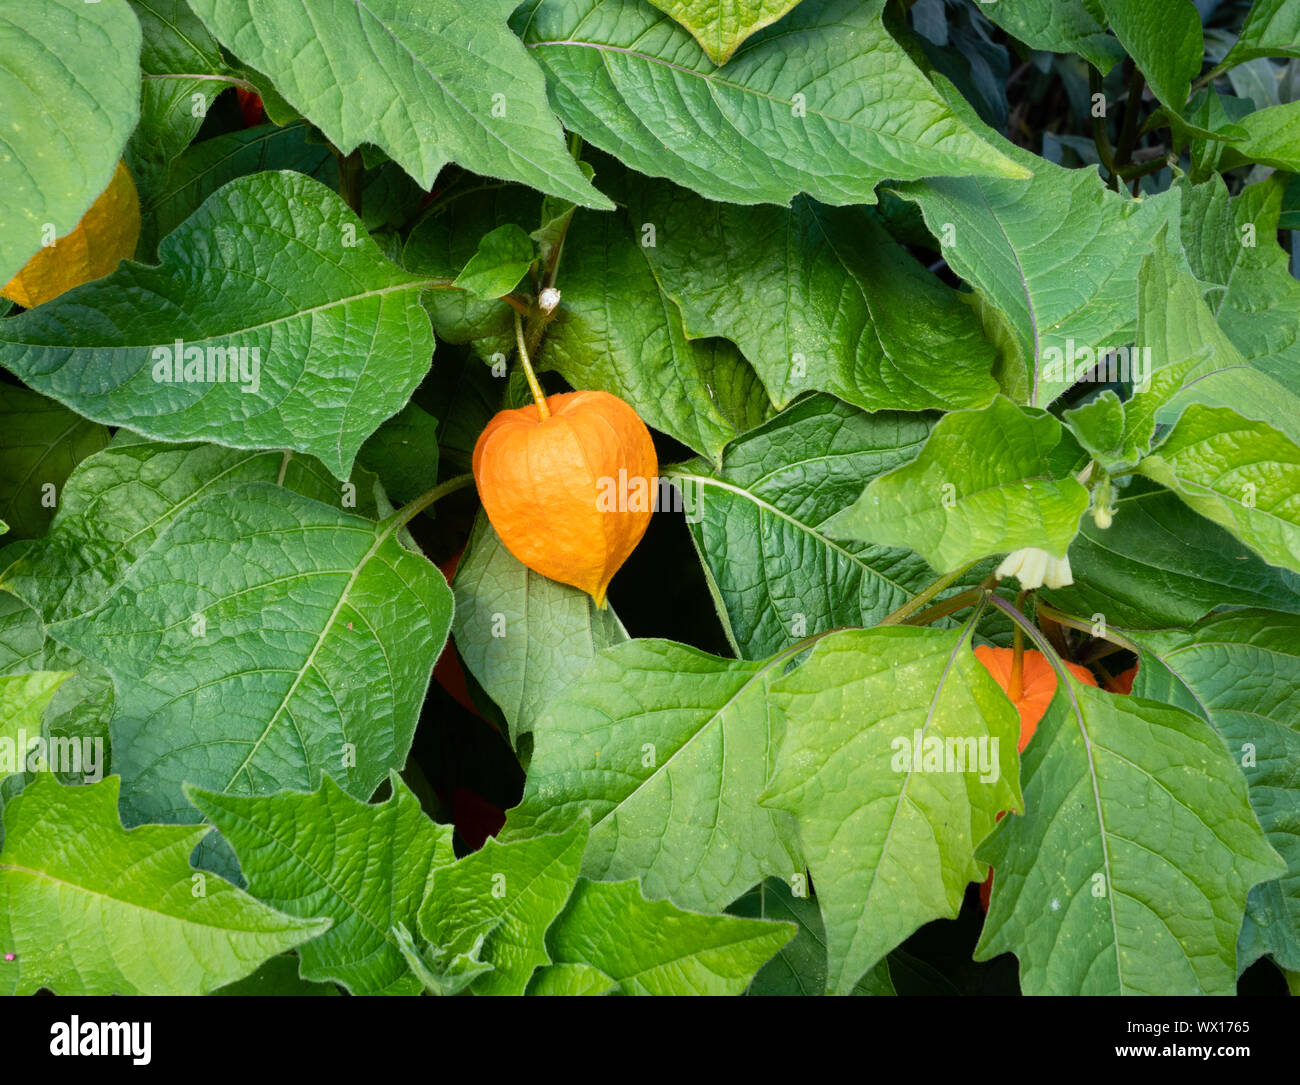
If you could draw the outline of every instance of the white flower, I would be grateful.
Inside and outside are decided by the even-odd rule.
[[[1074,583],[1068,557],[1058,559],[1043,549],[1030,547],[1011,552],[999,565],[995,574],[999,580],[1009,577],[1016,577],[1025,591],[1041,587],[1060,588]]]
[[[545,313],[550,313],[559,305],[561,298],[561,292],[557,289],[553,287],[547,287],[541,291],[538,300],[539,308]]]

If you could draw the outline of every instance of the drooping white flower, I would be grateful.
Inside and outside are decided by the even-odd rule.
[[[999,565],[995,574],[999,580],[1015,576],[1023,589],[1030,590],[1045,586],[1049,588],[1060,588],[1074,583],[1068,557],[1057,558],[1041,548],[1028,547],[1010,553]]]

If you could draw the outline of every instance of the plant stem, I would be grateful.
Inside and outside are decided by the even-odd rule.
[[[995,593],[987,593],[987,601],[1007,615],[1035,644],[1040,652],[1047,658],[1057,673],[1065,688],[1077,718],[1081,713],[1071,683],[1072,678],[1066,670],[1062,659],[1048,640],[1017,608]]]
[[[1131,158],[1137,139],[1137,121],[1145,80],[1137,65],[1133,64],[1128,83],[1128,89],[1124,119],[1116,154],[1116,163],[1121,177],[1125,167],[1131,163]]]
[[[1113,188],[1117,171],[1113,149],[1108,134],[1105,116],[1095,116],[1095,103],[1092,108],[1094,113],[1092,119],[1094,140],[1100,160],[1110,175]],[[1089,68],[1090,91],[1094,98],[1100,94],[1105,99],[1101,76],[1095,69]]]
[[[983,585],[963,592],[906,618],[902,624],[925,626],[978,603],[987,587]]]
[[[538,410],[541,422],[549,419],[551,415],[545,396],[531,364],[524,338],[522,317],[516,311],[514,319],[519,358]]]
[[[475,483],[473,473],[466,473],[446,480],[402,507],[396,514],[398,523],[402,525],[406,524],[418,514],[444,497]]]
[[[349,154],[344,155],[335,148],[338,163],[340,194],[351,210],[360,218],[362,211],[362,195],[364,167],[359,146]]]
[[[1037,605],[1039,614],[1058,625],[1084,632],[1092,635],[1094,630],[1092,625],[1084,621],[1067,615],[1040,600]],[[1103,639],[1130,651],[1137,653],[1140,649],[1133,642],[1122,636],[1115,634],[1108,629]]]
[[[921,609],[943,591],[954,583],[977,563],[972,562],[942,576],[919,594],[888,615],[877,624],[880,626],[895,625],[900,624]]]
[[[1023,695],[1024,645],[1024,631],[1018,623],[1014,628],[1013,637],[1013,661],[1008,684],[1007,695],[1014,702],[1018,702]],[[1018,611],[1023,612],[1024,603],[1028,596],[1028,590],[1022,590],[1017,596],[1015,607]]]

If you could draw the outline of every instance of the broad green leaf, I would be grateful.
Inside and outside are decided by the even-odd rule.
[[[1096,0],[1116,38],[1136,63],[1156,96],[1161,102],[1175,110],[1181,109],[1189,96],[1192,81],[1199,73],[1205,51],[1200,14],[1192,0],[1164,0],[1156,5],[1144,0]]]
[[[1245,139],[1234,142],[1224,150],[1223,165],[1230,167],[1246,162],[1252,162],[1289,172],[1300,172],[1300,100],[1269,107],[1249,114],[1237,123],[1245,132]]]
[[[205,496],[174,515],[165,533],[124,575],[98,610],[49,625],[50,633],[111,671],[119,704],[113,722],[114,769],[124,777],[123,812],[131,820],[191,820],[194,815],[180,791],[183,782],[217,792],[256,794],[287,788],[312,791],[326,772],[353,798],[367,799],[389,770],[404,765],[434,662],[444,644],[451,621],[452,593],[433,565],[398,545],[396,517],[378,524],[297,495],[272,483],[251,482]]]
[[[1203,720],[1167,704],[1106,693],[1070,679],[1037,729],[1023,759],[1026,816],[1006,817],[978,852],[996,871],[991,905],[975,955],[979,961],[1012,951],[1019,959],[1024,994],[1233,994],[1237,977],[1237,937],[1251,886],[1279,876],[1284,864],[1269,846],[1248,803],[1246,783],[1219,735]]]
[[[215,876],[195,873],[187,859],[208,828],[149,825],[124,831],[117,812],[118,777],[84,787],[63,787],[45,773],[4,807],[5,841],[0,854],[0,956],[12,952],[13,962],[0,962],[0,994],[32,994],[43,988],[65,995],[148,994],[189,995],[205,993],[248,975],[269,958],[327,930],[329,919],[285,917]]]
[[[900,195],[917,203],[931,232],[940,240],[943,258],[1001,318],[1011,349],[1000,378],[1005,392],[1016,400],[1046,407],[1107,353],[1131,343],[1136,317],[1134,298],[1139,267],[1161,226],[1177,219],[1178,196],[1166,195],[1144,200],[1127,199],[1107,188],[1095,170],[1065,170],[1013,145],[989,130],[982,130],[1006,155],[1034,169],[1032,181],[981,177],[945,178],[894,186]],[[971,125],[980,124],[972,109],[950,90],[948,97],[957,113]]]
[[[485,515],[480,512],[453,580],[456,602],[453,631],[457,649],[470,672],[505,715],[514,745],[530,731],[549,702],[573,683],[602,649],[627,641],[628,635],[612,608],[597,608],[588,594],[532,572],[505,549]]]
[[[758,972],[746,993],[752,996],[820,996],[825,994],[828,958],[824,926],[817,903],[806,895],[794,894],[786,882],[771,877],[735,903],[729,910],[732,914],[753,918],[775,919],[793,922],[797,925],[796,937]],[[865,996],[896,995],[886,960],[882,960],[863,977],[850,993]]]
[[[1078,53],[1105,75],[1125,55],[1122,46],[1107,33],[1104,23],[1087,0],[1013,0],[1009,2],[981,5],[981,13],[1033,48],[1061,53]]]
[[[937,571],[946,572],[991,555],[1033,546],[1064,558],[1090,500],[1087,489],[1070,475],[1056,476],[1052,453],[1061,442],[1061,423],[1042,410],[1019,407],[1001,395],[986,409],[949,413],[935,425],[917,459],[872,480],[854,505],[833,517],[824,527],[831,536],[912,548]]]
[[[383,149],[425,189],[431,189],[441,168],[451,160],[479,174],[516,180],[591,207],[612,206],[588,182],[569,155],[560,128],[547,105],[543,79],[505,23],[517,0],[367,0],[319,0],[311,5],[267,6],[254,0],[191,0],[190,6],[230,51],[271,78],[280,94],[322,130],[333,145],[346,155],[365,142]]]
[[[1259,57],[1300,57],[1300,5],[1294,0],[1254,0],[1239,37],[1219,67],[1227,67],[1244,63]]]
[[[1134,689],[1136,695],[1179,705],[1213,723],[1247,780],[1252,808],[1271,844],[1288,863],[1284,877],[1255,886],[1248,897],[1245,923],[1237,944],[1239,972],[1269,952],[1283,969],[1300,969],[1300,779],[1300,616],[1247,610],[1210,617],[1194,630],[1155,632],[1133,636],[1144,651]]]
[[[18,674],[41,670],[44,651],[44,627],[37,613],[13,595],[0,590],[0,674]]]
[[[459,944],[467,934],[485,935],[480,959],[493,966],[470,985],[476,995],[523,995],[534,970],[551,962],[544,945],[547,930],[566,906],[578,878],[587,837],[587,824],[579,822],[562,833],[502,844],[489,837],[482,848],[434,872],[432,885],[419,909],[420,932],[433,947]]]
[[[640,173],[668,178],[714,200],[744,203],[787,203],[801,190],[828,204],[875,203],[874,186],[887,177],[910,179],[934,174],[1025,177],[1029,171],[1001,154],[957,118],[882,24],[883,0],[804,0],[779,26],[760,33],[725,68],[717,69],[689,32],[643,0],[528,0],[514,15],[513,25],[546,73],[551,103],[566,126]]]
[[[109,447],[85,460],[69,478],[61,498],[60,509],[48,536],[0,559],[0,587],[18,596],[49,622],[63,621],[98,607],[112,593],[133,563],[149,550],[176,517],[202,499],[248,481],[281,482],[292,491],[341,507],[348,494],[319,462],[278,452],[239,451],[208,445],[162,446],[137,439],[126,442],[120,433]]]
[[[221,55],[220,46],[184,0],[127,0],[139,19],[142,36],[140,64],[142,75],[140,120],[127,146],[125,156],[145,205],[166,179],[169,165],[196,138],[213,99],[227,89],[234,74]]]
[[[159,241],[182,224],[219,188],[238,177],[265,171],[296,170],[332,187],[337,184],[337,161],[327,145],[309,141],[309,126],[298,120],[281,129],[269,124],[227,133],[194,144],[174,159],[166,176],[150,193],[142,194],[142,234],[138,251],[140,260],[154,260]]]
[[[745,358],[729,342],[692,340],[683,325],[681,312],[657,280],[645,243],[648,234],[623,212],[608,215],[579,210],[568,232],[558,284],[564,301],[549,328],[540,356],[541,366],[557,370],[573,387],[599,389],[618,396],[633,406],[647,425],[670,435],[697,452],[716,460],[727,440],[763,421],[771,409],[768,394]]]
[[[1290,274],[1290,256],[1276,243],[1284,186],[1282,177],[1247,186],[1238,196],[1230,198],[1223,180],[1216,176],[1203,185],[1182,185],[1182,237],[1185,253],[1219,327],[1246,360],[1295,393],[1300,391],[1295,369],[1300,362],[1300,283]]]
[[[302,918],[325,916],[333,921],[328,931],[299,947],[302,979],[342,983],[353,994],[415,994],[421,989],[392,937],[391,928],[401,921],[412,928],[436,867],[452,862],[451,827],[434,824],[422,811],[419,802],[394,771],[391,777],[393,796],[374,806],[346,795],[328,775],[322,775],[319,788],[313,793],[288,792],[245,797],[186,787],[185,795],[234,848],[251,895],[280,912]]]
[[[1109,625],[1124,629],[1151,629],[1189,625],[1221,606],[1257,606],[1300,614],[1300,575],[1270,565],[1254,554],[1225,529],[1197,514],[1169,491],[1139,479],[1120,494],[1112,527],[1103,531],[1087,516],[1069,552],[1075,584],[1046,592],[1047,600],[1067,613],[1089,619],[1100,614]]]
[[[860,208],[830,209],[798,197],[791,208],[714,204],[666,183],[646,183],[632,190],[631,221],[653,225],[653,244],[642,249],[665,292],[680,306],[686,332],[690,337],[723,336],[735,342],[752,362],[776,406],[784,407],[806,389],[825,391],[865,409],[917,410],[983,406],[998,390],[991,374],[995,353],[971,308],[895,243],[870,212]]]
[[[780,660],[751,662],[722,659],[670,641],[638,639],[601,652],[580,678],[548,703],[535,725],[533,753],[522,802],[508,814],[502,839],[513,840],[565,826],[586,809],[593,823],[583,863],[584,875],[611,881],[636,875],[650,897],[666,897],[684,908],[719,911],[768,874],[785,878],[802,869],[792,818],[757,805],[782,734],[767,705],[768,685],[780,676]]]
[[[54,514],[60,492],[76,464],[108,443],[109,433],[105,427],[89,422],[51,400],[20,386],[0,385],[0,515],[10,527],[11,538],[36,538],[44,535]]]
[[[125,262],[111,275],[8,321],[0,329],[0,362],[31,386],[89,418],[165,441],[204,440],[239,448],[289,448],[317,456],[340,478],[347,477],[358,448],[382,420],[399,411],[428,368],[434,340],[418,297],[427,282],[405,273],[387,261],[337,195],[299,173],[279,172],[237,179],[209,198],[198,212],[160,244],[160,268]],[[238,350],[237,367],[226,355]]]
[[[25,0],[7,5],[0,21],[0,99],[5,105],[5,151],[0,160],[0,284],[7,283],[48,240],[47,230],[59,237],[69,234],[112,179],[124,146],[139,117],[141,28],[126,0],[107,0],[93,5],[80,0]]]
[[[12,774],[26,771],[31,740],[39,738],[42,733],[41,717],[43,712],[59,688],[71,675],[65,672],[35,671],[23,674],[0,676],[0,779]]]
[[[825,924],[829,957],[827,990],[848,995],[864,973],[926,921],[957,915],[968,882],[984,878],[985,868],[975,860],[974,845],[989,832],[999,811],[1022,808],[1015,756],[1019,725],[1015,711],[970,649],[969,632],[897,626],[835,633],[817,643],[807,661],[772,685],[771,700],[786,732],[763,802],[794,814]]]
[[[1228,529],[1267,562],[1300,573],[1300,447],[1289,437],[1265,423],[1247,419],[1230,409],[1191,404],[1170,432],[1138,468],[1142,473],[1173,491],[1196,512]]]
[[[256,971],[245,978],[211,992],[212,996],[256,997],[279,996],[340,996],[340,991],[336,985],[313,983],[300,978],[297,956],[291,953],[271,958]]]
[[[598,969],[586,964],[561,964],[546,966],[535,972],[526,994],[532,996],[566,997],[581,996],[596,996],[612,992],[619,985]]]
[[[809,636],[848,626],[873,626],[935,579],[928,565],[911,550],[835,540],[825,529],[826,522],[858,500],[866,483],[916,457],[931,427],[921,416],[887,412],[868,415],[824,394],[804,398],[764,425],[728,444],[718,472],[699,460],[663,471],[682,490],[688,525],[719,605],[719,612],[730,639],[742,659],[763,659]]]
[[[725,65],[742,43],[757,31],[775,22],[796,6],[801,0],[649,0],[657,7],[671,16],[688,30],[716,65]]]
[[[792,924],[683,911],[667,901],[647,901],[636,881],[596,882],[581,878],[567,906],[548,933],[547,946],[555,965],[585,965],[600,971],[617,984],[617,993],[628,995],[740,995],[761,965],[783,947],[796,933]],[[541,972],[542,982],[549,982],[550,968]]]
[[[519,226],[506,222],[480,239],[477,250],[454,281],[454,285],[486,300],[500,298],[514,290],[536,258],[535,246],[530,235]]]
[[[1289,381],[1300,391],[1300,382],[1275,360],[1262,363],[1284,382],[1244,358],[1202,297],[1202,285],[1180,262],[1170,246],[1161,240],[1144,262],[1138,278],[1138,348],[1147,378],[1139,382],[1136,392],[1126,404],[1126,441],[1144,447],[1152,440],[1158,424],[1175,422],[1187,405],[1193,403],[1229,407],[1250,418],[1270,424],[1300,444],[1300,396],[1286,385]]]

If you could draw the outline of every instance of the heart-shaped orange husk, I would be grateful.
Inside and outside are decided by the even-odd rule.
[[[1018,748],[1022,753],[1051,702],[1057,687],[1057,675],[1050,661],[1040,651],[1024,650],[1022,694],[1019,699],[1013,701],[1019,713],[1021,727]],[[974,650],[976,657],[989,671],[1004,692],[1008,690],[1014,657],[1014,649],[979,645]],[[1075,678],[1088,685],[1097,686],[1096,680],[1091,672],[1081,665],[1066,662],[1065,666]]]
[[[580,588],[603,607],[609,582],[645,534],[653,510],[658,464],[650,433],[633,408],[617,397],[599,390],[556,394],[546,399],[551,416],[543,421],[535,404],[499,412],[484,429],[473,450],[472,467],[481,501],[503,545],[528,568],[551,579]]]

